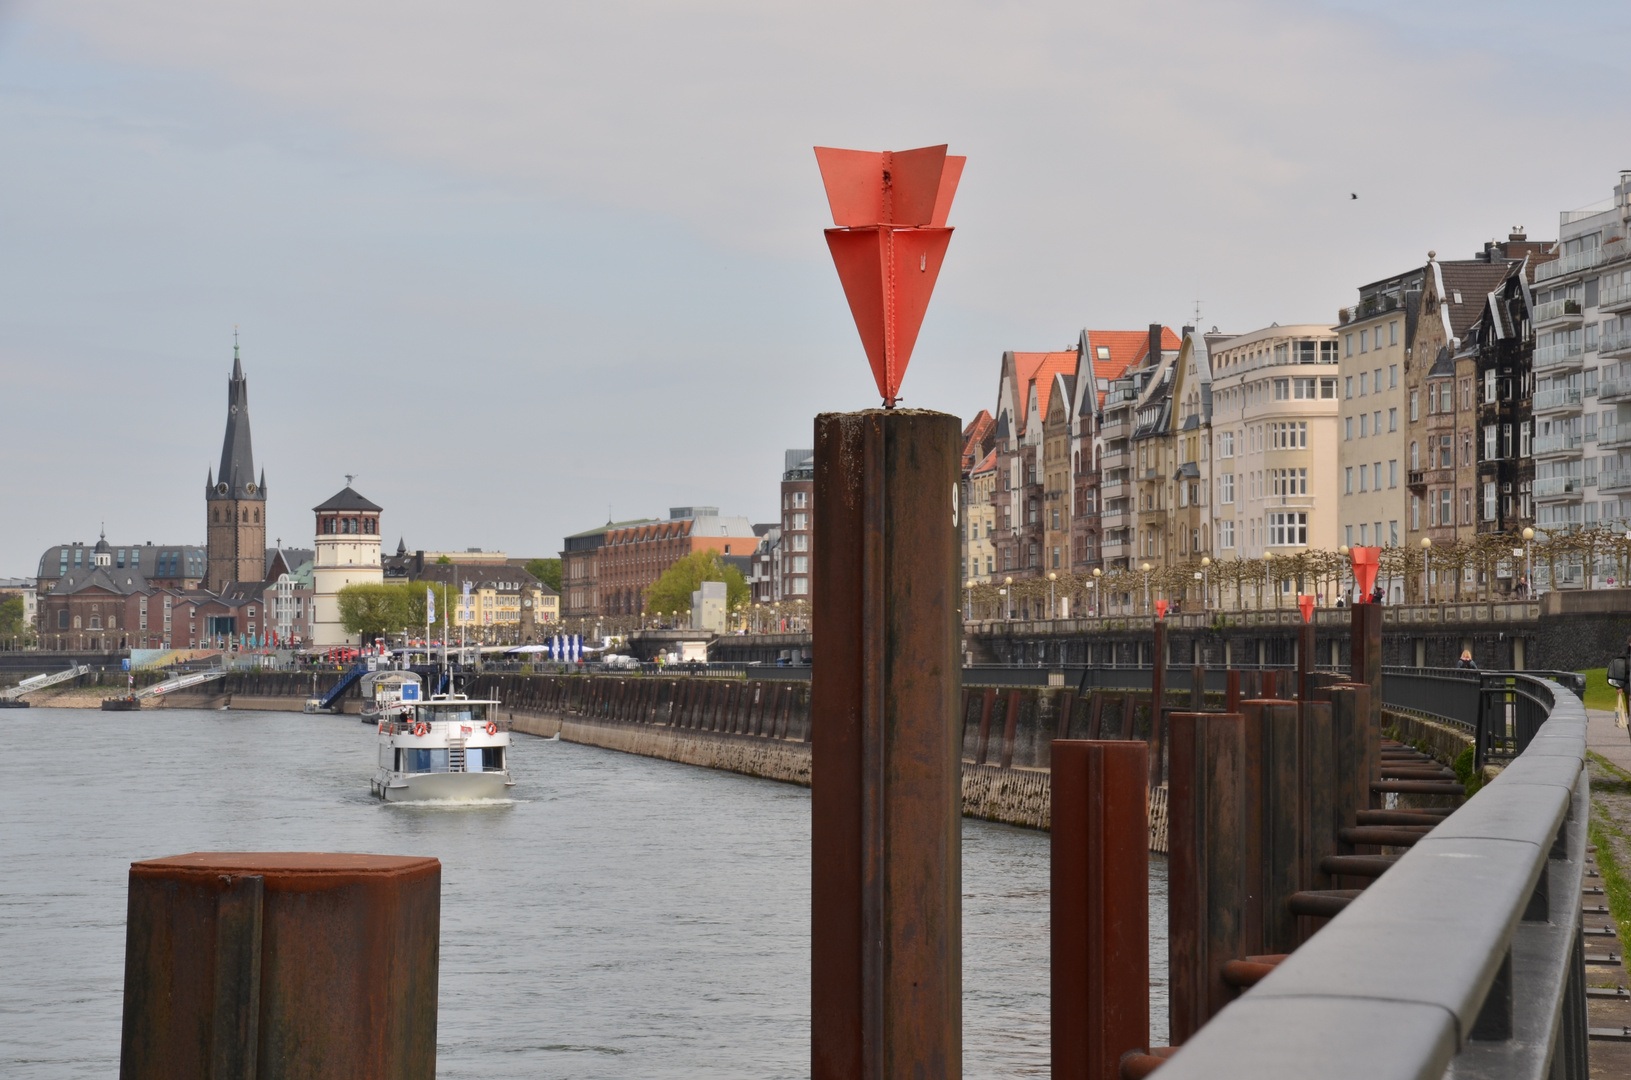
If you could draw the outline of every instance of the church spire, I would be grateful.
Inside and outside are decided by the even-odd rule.
[[[222,451],[213,494],[215,498],[246,499],[264,499],[256,483],[247,397],[247,380],[243,372],[235,327],[234,362],[228,388],[228,412]]]

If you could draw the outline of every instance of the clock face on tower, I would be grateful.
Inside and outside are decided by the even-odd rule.
[[[253,482],[246,485],[246,493],[250,494],[254,494],[256,490],[256,486]]]
[[[220,494],[226,494],[229,489],[228,484],[224,482],[217,483],[216,491]]]

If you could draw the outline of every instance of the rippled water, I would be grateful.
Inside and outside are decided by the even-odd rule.
[[[130,861],[197,850],[334,850],[433,855],[444,862],[437,1073],[443,1077],[795,1077],[808,1075],[809,799],[806,789],[561,742],[514,737],[515,803],[477,808],[386,806],[367,795],[375,748],[372,730],[351,720],[288,713],[158,710],[133,716],[76,709],[0,710],[10,765],[0,785],[0,1077],[108,1077],[118,1066],[127,871]],[[1048,1051],[1047,835],[983,823],[964,822],[965,1074],[970,1077],[1046,1074]],[[1153,1039],[1164,1037],[1165,865],[1152,859]]]

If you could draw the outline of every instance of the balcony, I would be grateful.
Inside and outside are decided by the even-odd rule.
[[[1125,467],[1131,463],[1131,450],[1127,445],[1123,445],[1107,447],[1100,456],[1100,470]]]
[[[1578,476],[1562,476],[1534,480],[1533,492],[1534,498],[1557,498],[1578,496],[1584,491],[1584,480]]]
[[[1421,488],[1425,486],[1424,472],[1420,470],[1414,470],[1407,473],[1407,487],[1414,488]]]
[[[1124,439],[1130,436],[1132,432],[1132,426],[1131,417],[1126,412],[1122,412],[1106,419],[1104,423],[1099,430],[1099,435],[1106,440],[1117,439]]]
[[[1533,452],[1536,457],[1579,451],[1583,445],[1582,436],[1577,432],[1536,436],[1533,441]]]
[[[1578,323],[1582,315],[1580,302],[1576,298],[1550,301],[1539,305],[1535,308],[1532,318],[1533,323],[1537,328],[1544,324],[1565,321]]]
[[[1625,424],[1601,426],[1598,431],[1598,443],[1601,450],[1617,449],[1631,447],[1631,423]]]
[[[1579,411],[1583,394],[1579,388],[1571,387],[1561,387],[1536,392],[1533,399],[1533,410],[1538,413],[1544,411]]]
[[[1537,267],[1535,273],[1536,284],[1582,271],[1599,265],[1605,261],[1609,261],[1605,258],[1606,248],[1598,247],[1565,255]]]
[[[1598,346],[1599,354],[1606,357],[1612,354],[1622,354],[1631,352],[1631,331],[1612,335],[1606,334],[1601,336]]]
[[[1611,493],[1631,491],[1631,469],[1625,470],[1605,470],[1599,473],[1598,488],[1600,493]]]
[[[1631,307],[1631,282],[1622,282],[1614,285],[1602,287],[1599,293],[1599,307],[1604,310],[1616,311]]]
[[[1537,372],[1560,368],[1581,366],[1582,358],[1581,345],[1570,343],[1562,343],[1538,347],[1534,350],[1533,369]]]

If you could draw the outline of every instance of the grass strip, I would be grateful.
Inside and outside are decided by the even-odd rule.
[[[1608,685],[1606,678],[1606,668],[1595,668],[1578,671],[1586,680],[1586,687],[1583,702],[1588,709],[1611,711],[1615,710],[1615,698],[1617,691]]]
[[[1631,866],[1622,865],[1621,849],[1631,853],[1631,837],[1619,826],[1600,795],[1619,795],[1631,800],[1631,774],[1619,768],[1597,753],[1588,751],[1588,756],[1601,771],[1591,779],[1592,811],[1588,824],[1588,838],[1596,848],[1596,860],[1611,916],[1618,927],[1622,949],[1631,941],[1631,879],[1626,875]]]

